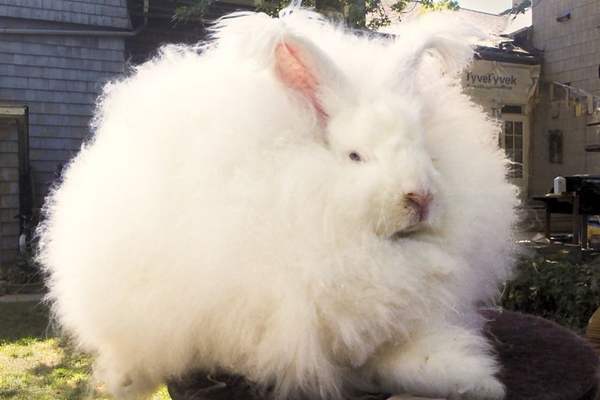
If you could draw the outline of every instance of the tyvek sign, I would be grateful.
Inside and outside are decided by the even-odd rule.
[[[473,96],[476,101],[499,103],[500,104],[527,104],[535,92],[540,73],[540,67],[536,65],[524,65],[482,60],[474,60],[472,64],[462,72],[462,84],[466,92]]]
[[[508,75],[502,75],[491,72],[486,74],[481,74],[470,71],[466,71],[466,76],[467,86],[484,89],[502,89],[511,90],[519,84],[517,78],[514,74]]]

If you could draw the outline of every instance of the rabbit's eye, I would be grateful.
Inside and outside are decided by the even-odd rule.
[[[361,162],[362,160],[361,156],[356,152],[350,152],[348,155],[348,156],[352,161],[357,162]]]

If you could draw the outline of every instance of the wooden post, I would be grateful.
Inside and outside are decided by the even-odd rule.
[[[581,229],[580,227],[581,223],[581,219],[579,214],[580,202],[580,197],[576,191],[573,195],[573,208],[572,212],[573,236],[573,243],[581,246]]]
[[[545,203],[545,235],[548,240],[551,240],[551,214],[550,205],[549,203]]]
[[[587,230],[588,226],[588,215],[583,213],[580,217],[580,228],[581,248],[584,249],[588,249],[589,247]]]

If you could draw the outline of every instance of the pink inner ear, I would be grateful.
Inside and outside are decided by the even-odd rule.
[[[282,83],[288,87],[298,92],[311,103],[316,112],[320,122],[324,125],[327,120],[328,116],[317,96],[317,92],[319,84],[318,79],[310,68],[302,59],[302,50],[295,46],[285,42],[277,45],[275,52],[275,70]]]

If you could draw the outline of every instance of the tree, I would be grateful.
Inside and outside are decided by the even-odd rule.
[[[459,9],[458,0],[422,0],[418,1],[406,0],[395,0],[389,8],[397,14],[402,14],[411,3],[415,5],[419,4],[422,7],[427,10],[455,10]],[[381,0],[366,0],[367,7],[366,10],[372,17],[366,27],[370,29],[375,29],[389,25],[392,21],[389,15],[384,8]]]
[[[381,0],[303,0],[303,7],[313,7],[318,11],[332,18],[343,19],[353,28],[363,28],[376,29],[390,24],[394,21],[384,6]],[[455,10],[459,8],[457,0],[422,0],[418,1],[406,0],[395,0],[390,7],[393,12],[399,14],[403,13],[410,4],[419,4],[424,8],[430,10],[450,9]],[[207,9],[215,0],[192,0],[186,1],[184,5],[179,4],[176,10],[175,19],[188,21],[201,19]],[[288,6],[290,0],[263,0],[257,10],[272,15],[277,15],[280,10]],[[370,21],[366,23],[366,15],[370,15]]]

